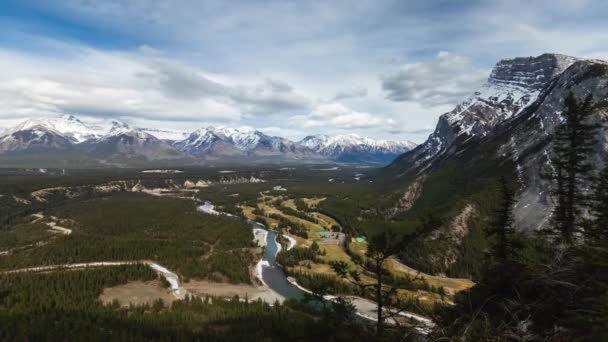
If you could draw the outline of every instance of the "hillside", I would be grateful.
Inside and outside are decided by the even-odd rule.
[[[551,212],[550,185],[540,176],[551,169],[552,138],[557,126],[561,121],[560,114],[564,109],[564,100],[570,90],[578,97],[593,96],[593,121],[602,125],[595,154],[594,168],[599,171],[606,148],[608,104],[608,64],[602,61],[578,59],[560,55],[546,54],[537,57],[521,58],[499,61],[485,85],[452,111],[441,116],[435,130],[423,144],[398,158],[382,172],[383,181],[401,183],[401,190],[392,192],[384,205],[388,208],[386,216],[394,220],[409,220],[433,213],[444,218],[441,229],[450,231],[448,223],[470,204],[478,206],[479,214],[472,217],[467,225],[468,234],[461,234],[453,246],[461,258],[479,258],[484,244],[479,241],[466,250],[468,241],[475,240],[485,219],[484,212],[491,213],[493,205],[491,193],[499,176],[507,176],[518,190],[514,212],[516,227],[528,231],[540,229],[547,221]],[[438,268],[443,272],[456,269],[457,259]],[[430,239],[426,239],[420,245],[423,250]],[[451,239],[456,235],[448,233]]]

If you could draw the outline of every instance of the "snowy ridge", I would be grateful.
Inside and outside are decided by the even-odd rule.
[[[410,141],[399,141],[377,140],[366,137],[362,137],[355,134],[347,134],[334,136],[322,135],[309,136],[302,139],[299,143],[313,150],[321,153],[330,155],[342,152],[350,148],[357,148],[365,150],[389,153],[402,153],[408,151],[417,145]]]
[[[76,143],[79,143],[89,139],[93,139],[98,138],[106,134],[109,126],[101,124],[86,124],[75,117],[71,115],[62,115],[58,117],[52,118],[28,119],[18,125],[3,132],[3,135],[8,135],[16,132],[30,130],[39,130],[36,134],[40,134],[40,130],[48,130],[54,133],[68,138]]]
[[[352,134],[332,136],[326,135],[309,136],[298,142],[292,141],[282,137],[268,135],[257,130],[225,127],[206,127],[188,133],[180,131],[134,127],[122,121],[114,120],[91,122],[83,121],[73,116],[64,115],[52,118],[28,119],[16,126],[4,131],[0,136],[0,153],[36,149],[65,149],[71,147],[86,148],[92,153],[99,151],[116,154],[139,155],[156,158],[160,156],[189,156],[208,159],[231,158],[280,158],[296,160],[333,160],[343,162],[387,163],[393,160],[396,156],[412,149],[416,145],[408,141],[377,140]]]
[[[179,141],[183,140],[189,136],[188,132],[172,130],[159,129],[149,128],[136,128],[138,131],[146,133],[155,137],[162,140],[173,141]]]
[[[440,116],[436,129],[422,145],[411,155],[414,159],[414,165],[419,165],[440,155],[447,150],[458,137],[465,139],[476,136],[487,136],[497,126],[501,123],[517,116],[527,107],[536,101],[542,89],[580,59],[557,54],[544,54],[536,57],[521,57],[499,61],[493,69],[487,81],[479,90],[459,104],[451,111]]]

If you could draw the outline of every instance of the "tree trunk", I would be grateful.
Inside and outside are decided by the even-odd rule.
[[[383,331],[383,312],[382,289],[382,276],[381,271],[382,261],[378,259],[376,261],[376,269],[377,287],[376,291],[377,313],[377,335],[381,335]]]

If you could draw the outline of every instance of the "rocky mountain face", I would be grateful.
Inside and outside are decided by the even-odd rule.
[[[147,133],[135,130],[127,130],[108,135],[98,140],[93,140],[84,144],[90,154],[102,157],[118,157],[135,158],[142,157],[150,160],[178,158],[182,155],[176,151],[170,144],[155,137]]]
[[[391,162],[397,156],[414,148],[416,144],[409,141],[397,141],[375,140],[353,134],[339,135],[334,136],[322,135],[307,136],[298,143],[330,159],[343,162],[387,163]]]
[[[58,133],[43,126],[34,125],[29,127],[14,131],[9,132],[0,137],[0,153],[16,151],[43,151],[49,149],[67,149],[72,145],[72,141],[68,138]]]
[[[211,160],[236,162],[243,161],[269,162],[278,161],[313,162],[326,162],[330,161],[347,162],[388,163],[401,153],[410,149],[414,144],[410,142],[394,142],[364,138],[353,135],[332,137],[326,136],[317,136],[318,144],[311,144],[310,137],[300,142],[296,142],[280,137],[270,136],[256,130],[242,130],[231,128],[202,128],[190,133],[176,131],[133,127],[121,121],[113,120],[96,123],[84,122],[73,116],[61,116],[56,118],[40,119],[29,119],[18,125],[0,133],[0,154],[7,153],[17,154],[32,151],[45,151],[79,153],[93,158],[108,159],[171,160],[179,157],[191,162]]]
[[[544,54],[537,57],[525,57],[502,60],[494,67],[487,81],[482,88],[458,105],[451,111],[440,116],[436,129],[425,142],[416,148],[413,152],[403,156],[401,164],[406,164],[405,160],[412,162],[413,166],[427,165],[434,159],[450,151],[454,142],[459,137],[482,137],[487,135],[499,124],[513,117],[517,117],[525,108],[536,101],[541,91],[553,80],[578,59],[572,57],[554,54]]]
[[[553,133],[561,121],[561,114],[565,108],[564,100],[570,90],[578,97],[593,96],[594,110],[593,120],[602,125],[596,150],[595,161],[598,170],[602,167],[608,141],[608,63],[604,61],[579,59],[555,54],[545,54],[540,56],[502,60],[494,68],[486,84],[452,111],[441,116],[435,130],[424,143],[413,150],[398,157],[386,170],[398,179],[418,180],[420,175],[433,175],[449,167],[453,172],[474,174],[483,168],[485,173],[492,172],[512,174],[520,187],[515,212],[517,226],[524,229],[537,229],[546,222],[550,214],[551,202],[549,195],[549,184],[539,175],[550,171]]]

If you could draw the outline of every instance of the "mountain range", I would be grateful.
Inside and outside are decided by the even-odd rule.
[[[84,154],[91,158],[105,161],[118,160],[122,162],[133,160],[143,161],[174,160],[179,159],[184,163],[203,161],[228,161],[232,162],[247,161],[337,162],[352,163],[389,163],[397,156],[413,148],[415,144],[408,141],[398,141],[376,140],[351,134],[331,136],[324,135],[310,136],[296,142],[285,138],[267,135],[257,130],[207,127],[188,132],[134,127],[117,120],[112,120],[95,123],[86,122],[72,115],[62,115],[54,118],[31,118],[0,133],[0,154],[26,156],[33,153],[53,152],[56,157],[63,152],[74,154]]]

